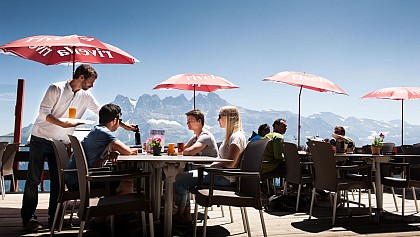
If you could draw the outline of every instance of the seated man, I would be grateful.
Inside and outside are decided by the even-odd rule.
[[[199,110],[192,110],[186,113],[188,129],[193,131],[194,134],[184,147],[183,154],[184,156],[201,155],[203,156],[218,157],[219,153],[216,141],[212,133],[204,128],[204,114]],[[191,222],[191,218],[190,213],[191,211],[189,206],[187,207],[180,205],[181,201],[178,195],[178,200],[176,200],[178,207],[177,213],[175,215],[176,220],[182,220],[182,222]],[[181,174],[184,170],[180,167],[179,171]],[[189,204],[189,196],[188,194],[186,202]]]
[[[280,118],[275,120],[273,124],[273,132],[267,134],[263,137],[270,139],[264,152],[264,161],[262,165],[262,174],[274,174],[279,175],[276,177],[285,177],[286,169],[283,154],[282,143],[284,140],[283,134],[284,135],[287,129],[287,124],[285,119]]]
[[[261,124],[258,129],[258,133],[253,132],[252,136],[249,138],[249,142],[252,142],[260,139],[266,135],[266,134],[270,133],[270,128],[268,124]]]
[[[330,140],[330,144],[331,144],[334,151],[338,153],[344,153],[350,151],[352,152],[355,148],[355,142],[349,137],[345,136],[345,128],[342,126],[337,126],[334,128],[334,132],[332,135],[333,139]],[[347,150],[345,150],[345,144],[347,144]]]
[[[117,130],[119,126],[121,114],[121,109],[118,105],[112,104],[106,104],[99,110],[99,125],[96,125],[83,140],[81,143],[84,150],[89,168],[102,166],[102,163],[108,158],[110,151],[116,151],[124,155],[137,155],[137,149],[132,149],[116,138],[116,136],[112,133]],[[115,191],[119,194],[131,193],[132,189],[132,185],[131,181],[122,181],[121,183],[111,184],[116,187],[111,187],[111,189],[119,187]],[[65,180],[67,186],[70,191],[77,191],[79,188],[77,175],[66,175]],[[67,168],[72,169],[76,169],[76,164],[74,155],[72,155],[68,163]],[[105,184],[97,184],[99,188]]]
[[[188,129],[193,131],[194,134],[184,147],[183,155],[198,155],[214,157],[218,157],[218,149],[217,144],[213,135],[213,134],[204,128],[204,114],[199,110],[192,110],[186,113]]]

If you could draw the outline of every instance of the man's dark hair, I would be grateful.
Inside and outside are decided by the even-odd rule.
[[[121,109],[118,105],[114,104],[107,104],[103,106],[102,107],[99,112],[99,124],[101,124],[103,125],[109,122],[110,122],[116,118],[119,119],[119,118],[121,114]]]
[[[204,114],[199,110],[192,110],[188,112],[184,115],[189,116],[193,116],[197,121],[200,120],[201,120],[201,123],[204,128]]]
[[[336,130],[340,131],[341,134],[338,135],[341,135],[345,136],[345,128],[342,126],[336,126],[335,129]]]
[[[261,135],[262,135],[263,131],[264,131],[268,129],[269,131],[270,128],[268,124],[263,124],[259,126],[258,130],[258,134]]]
[[[273,126],[277,124],[278,125],[279,125],[283,122],[286,122],[286,120],[282,118],[279,118],[274,121],[272,126],[275,127]]]
[[[82,74],[86,80],[87,79],[93,76],[95,79],[99,76],[98,75],[95,69],[89,65],[87,64],[80,64],[82,65],[78,66],[74,73],[73,78],[74,79],[76,79],[79,78]]]

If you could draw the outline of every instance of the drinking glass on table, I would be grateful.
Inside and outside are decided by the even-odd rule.
[[[75,119],[76,117],[76,108],[72,107],[70,107],[69,110],[68,117],[72,119]]]
[[[174,155],[175,151],[175,144],[173,143],[168,143],[168,150],[167,151],[168,155]]]
[[[178,153],[178,155],[182,156],[183,154],[184,147],[184,143],[180,142],[182,143],[177,143]]]

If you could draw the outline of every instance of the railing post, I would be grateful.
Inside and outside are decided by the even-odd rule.
[[[15,118],[14,131],[14,135],[13,142],[16,143],[20,143],[21,139],[22,121],[23,112],[24,96],[24,90],[25,80],[23,79],[18,79],[17,91],[17,95],[15,109]],[[17,189],[18,191],[18,182],[16,179],[14,185],[10,185],[10,191],[15,193]],[[17,170],[19,166],[19,162],[14,162],[13,167],[14,170]]]

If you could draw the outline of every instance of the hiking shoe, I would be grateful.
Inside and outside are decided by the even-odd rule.
[[[31,219],[26,223],[23,226],[24,230],[28,232],[32,232],[37,231],[37,230],[42,228],[41,224],[36,220],[38,219],[33,219],[35,218]]]

